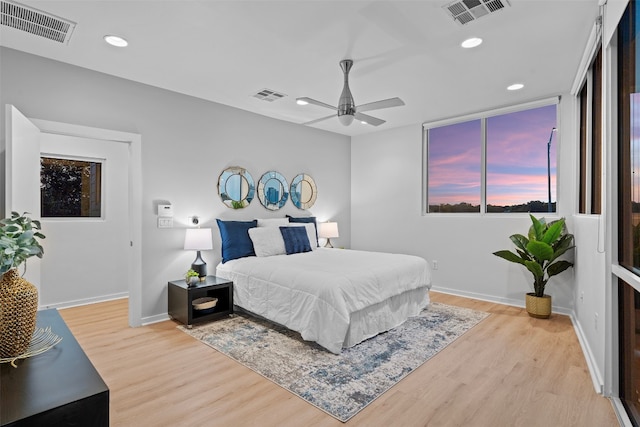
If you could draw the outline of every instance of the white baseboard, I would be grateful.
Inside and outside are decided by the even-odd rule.
[[[620,426],[627,427],[633,427],[633,425],[627,414],[626,410],[620,399],[616,397],[612,397],[611,400],[614,411],[618,419]]]
[[[497,297],[489,295],[472,292],[462,291],[455,289],[446,288],[444,287],[432,286],[431,290],[442,293],[490,302],[513,306],[515,307],[524,308],[525,304],[524,293],[521,299],[516,299]],[[568,309],[564,307],[554,306],[552,308],[554,313],[570,316],[573,314],[573,310]]]
[[[119,293],[95,297],[83,299],[69,301],[51,304],[40,305],[38,310],[45,309],[49,309],[53,308],[57,309],[61,309],[74,307],[98,303],[114,300],[128,298],[129,295],[127,291],[122,293]]]
[[[150,325],[151,324],[158,323],[163,321],[170,320],[170,318],[167,313],[163,313],[165,314],[161,314],[142,318],[142,326]]]
[[[595,389],[598,394],[603,395],[604,393],[604,382],[603,377],[597,365],[595,357],[588,344],[588,340],[580,323],[573,312],[570,317],[587,363],[593,384]]]

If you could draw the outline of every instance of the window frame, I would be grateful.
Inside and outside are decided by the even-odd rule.
[[[603,155],[602,135],[603,127],[602,119],[603,103],[602,93],[603,77],[603,52],[600,44],[598,42],[591,55],[587,70],[580,82],[579,88],[575,95],[577,99],[579,115],[578,119],[579,139],[578,172],[578,197],[577,214],[598,215],[602,214],[603,198],[603,171],[602,167]]]
[[[528,215],[528,213],[520,212],[494,212],[488,213],[486,204],[487,164],[486,160],[487,150],[486,121],[491,117],[534,109],[556,104],[556,137],[559,141],[560,128],[560,118],[559,109],[561,96],[557,96],[513,105],[445,119],[422,123],[422,215],[483,215],[487,214],[494,215]],[[480,163],[480,212],[465,212],[445,213],[429,211],[429,175],[428,171],[429,161],[429,129],[456,124],[481,119]],[[558,151],[556,151],[556,210],[551,214],[557,214],[559,204],[557,175],[559,167],[558,156]]]
[[[45,158],[55,159],[67,161],[76,161],[100,164],[101,173],[100,182],[100,216],[41,216],[41,221],[57,221],[61,222],[78,221],[85,222],[106,221],[106,201],[104,196],[106,189],[106,171],[107,163],[105,158],[66,155],[41,152],[40,155],[40,159]],[[41,210],[40,214],[42,214],[42,205]],[[40,193],[38,197],[42,197]]]

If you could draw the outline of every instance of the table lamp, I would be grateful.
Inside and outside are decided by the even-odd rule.
[[[184,250],[196,250],[197,254],[196,258],[192,264],[191,269],[198,273],[200,281],[204,281],[207,275],[206,262],[202,259],[200,251],[213,249],[211,228],[190,228],[186,230],[184,246]]]
[[[325,238],[327,239],[325,246],[329,248],[333,248],[331,243],[330,238],[335,238],[339,237],[338,226],[336,222],[324,222],[319,224],[318,233],[318,237]]]

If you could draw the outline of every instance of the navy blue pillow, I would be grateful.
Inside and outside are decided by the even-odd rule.
[[[292,254],[312,251],[307,233],[305,228],[297,226],[298,227],[279,227],[284,240],[286,253],[287,255]]]
[[[316,217],[312,216],[308,217],[294,217],[287,215],[286,215],[291,223],[313,223],[315,228],[316,236],[316,242],[314,242],[315,246],[319,247],[318,238],[318,232],[317,228]]]
[[[217,222],[221,237],[222,243],[221,247],[222,263],[242,257],[255,256],[253,244],[248,233],[248,229],[257,227],[257,220],[249,221],[223,221],[217,218]]]

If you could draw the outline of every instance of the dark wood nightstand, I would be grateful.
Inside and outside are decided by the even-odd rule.
[[[168,313],[170,317],[184,324],[190,328],[193,324],[206,321],[213,321],[233,314],[233,283],[231,281],[213,276],[207,276],[205,280],[190,286],[187,285],[184,279],[176,280],[168,282]],[[218,299],[217,304],[213,310],[198,310],[194,309],[192,304],[193,300],[203,297],[213,297]]]

